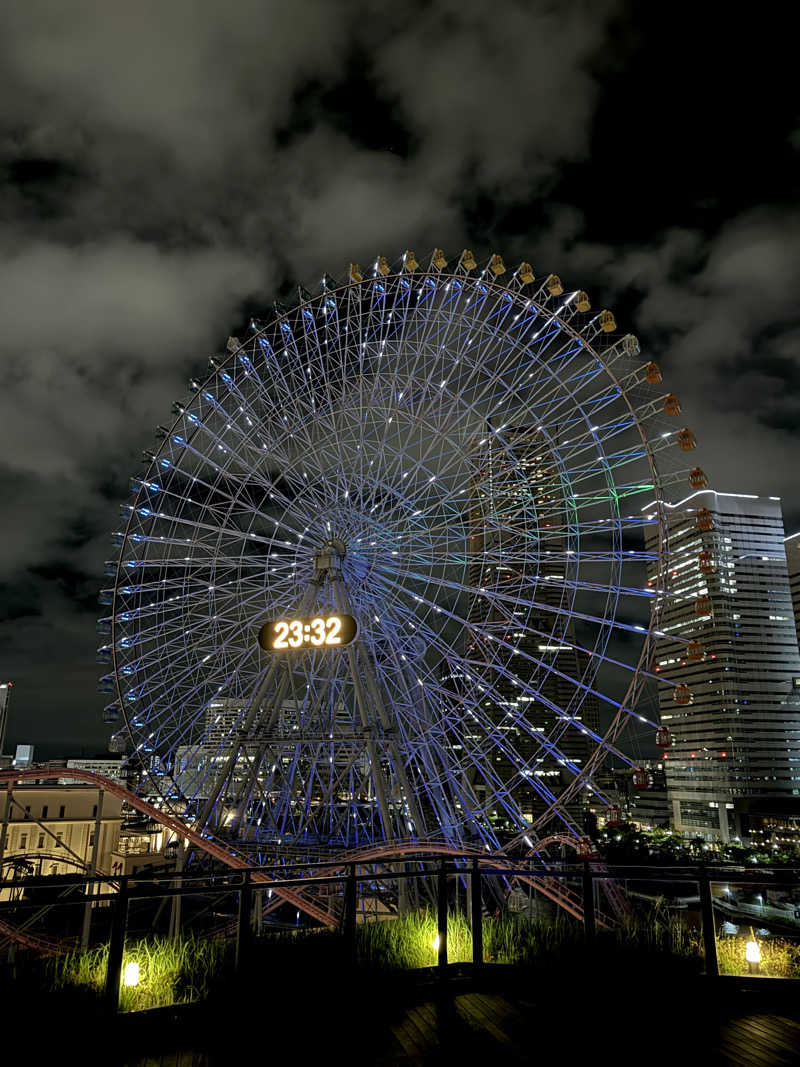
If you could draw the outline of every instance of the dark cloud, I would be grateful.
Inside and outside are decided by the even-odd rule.
[[[799,218],[785,209],[797,119],[778,84],[780,57],[741,84],[728,78],[734,114],[726,101],[726,73],[740,56],[752,66],[752,32],[718,50],[718,20],[695,8],[676,60],[678,14],[620,0],[486,4],[477,0],[419,0],[391,9],[362,0],[307,0],[301,5],[251,0],[123,4],[32,0],[5,8],[0,19],[0,485],[3,500],[2,607],[13,622],[0,626],[0,674],[15,677],[16,735],[35,738],[100,737],[89,588],[98,587],[118,495],[173,399],[248,310],[267,304],[288,280],[312,283],[325,270],[339,275],[347,262],[437,246],[501,251],[590,289],[639,331],[646,350],[661,360],[702,447],[702,458],[718,488],[784,495],[798,521],[796,474],[788,461],[797,436]],[[755,126],[739,116],[767,99]]]

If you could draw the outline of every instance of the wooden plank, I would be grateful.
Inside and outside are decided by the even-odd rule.
[[[427,1051],[432,1047],[438,1047],[440,1043],[435,1022],[419,1011],[419,1006],[413,1006],[406,1014],[405,1021],[408,1025],[414,1028],[418,1035],[418,1041]]]
[[[487,1008],[481,1003],[476,994],[462,994],[456,998],[456,1003],[459,1008],[472,1013],[479,1022],[479,1028],[484,1029],[494,1037],[497,1041],[510,1050],[514,1049],[514,1044],[503,1029],[495,1022]]]
[[[796,1056],[796,1046],[792,1043],[787,1044],[778,1039],[777,1035],[753,1024],[752,1020],[742,1019],[728,1021],[726,1029],[737,1046],[749,1055],[754,1060],[759,1057],[773,1063],[777,1050],[781,1048],[792,1056]]]
[[[415,1060],[422,1058],[422,1053],[416,1043],[414,1038],[405,1033],[402,1024],[393,1024],[391,1027],[392,1034],[402,1048],[406,1055]]]
[[[741,1032],[745,1032],[751,1037],[784,1047],[789,1051],[794,1051],[797,1046],[797,1034],[783,1024],[790,1022],[773,1016],[747,1016],[735,1020],[735,1028]]]
[[[419,1022],[411,1017],[412,1008],[399,1023],[392,1025],[392,1030],[410,1054],[419,1057],[426,1055],[439,1042],[435,1035],[430,1035],[423,1019]]]

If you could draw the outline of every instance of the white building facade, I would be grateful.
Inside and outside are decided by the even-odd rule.
[[[0,796],[3,810],[0,825],[0,860],[4,880],[13,877],[16,868],[24,868],[32,875],[52,875],[75,874],[87,869],[95,855],[98,873],[110,873],[111,857],[119,844],[122,800],[105,793],[100,800],[98,789],[93,786],[14,785],[10,793],[4,789]]]
[[[779,498],[701,491],[667,508],[671,595],[663,607],[662,638],[656,645],[656,669],[666,680],[658,687],[661,723],[670,728],[674,746],[666,753],[665,770],[672,819],[675,830],[723,842],[748,835],[750,813],[757,810],[800,811],[800,694],[793,682],[800,674],[800,662],[784,544],[784,530]],[[689,687],[691,703],[676,702],[676,685]],[[699,643],[693,654],[686,641]]]

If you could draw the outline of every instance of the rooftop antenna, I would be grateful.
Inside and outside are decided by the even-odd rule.
[[[2,755],[5,747],[6,735],[8,719],[8,711],[10,700],[11,690],[13,687],[13,682],[7,681],[0,684],[0,756]]]

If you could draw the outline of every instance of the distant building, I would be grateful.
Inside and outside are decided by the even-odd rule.
[[[665,769],[665,764],[661,761],[646,761],[640,765],[640,769],[646,773],[649,786],[645,789],[631,785],[631,789],[627,812],[630,820],[641,829],[649,830],[670,827],[672,811],[668,796]]]
[[[28,768],[33,764],[34,746],[29,744],[17,744],[13,764],[14,768],[24,769]]]
[[[80,872],[89,866],[94,851],[95,833],[99,823],[99,837],[97,855],[98,872],[105,874],[111,872],[111,857],[119,842],[122,801],[105,793],[100,809],[98,790],[91,786],[27,785],[14,786],[8,818],[4,818],[5,804],[0,812],[0,864],[3,880],[10,878],[17,869],[27,870],[31,875],[59,875]],[[0,889],[0,900],[6,895]]]
[[[669,535],[671,590],[660,625],[665,636],[656,643],[656,669],[666,680],[659,685],[660,721],[671,730],[674,746],[665,754],[666,782],[675,830],[720,841],[750,837],[750,815],[754,805],[763,816],[765,803],[772,815],[800,813],[800,692],[794,688],[794,678],[800,676],[800,662],[784,545],[784,531],[779,499],[701,491],[674,505],[665,504]],[[692,655],[686,641],[700,643]]]
[[[580,683],[591,682],[593,666],[589,656],[579,647],[569,613],[563,610],[561,585],[569,559],[568,524],[563,511],[563,492],[552,448],[538,427],[504,428],[502,442],[490,434],[491,443],[482,442],[474,452],[476,471],[470,493],[471,536],[468,575],[470,587],[476,591],[469,606],[465,640],[467,657],[481,659],[483,647],[492,647],[492,697],[483,700],[483,712],[493,731],[508,741],[513,755],[501,743],[490,771],[501,779],[493,795],[484,782],[474,782],[476,797],[486,808],[490,819],[501,829],[515,829],[503,811],[497,795],[507,788],[525,818],[531,821],[545,810],[543,790],[558,795],[574,774],[587,760],[594,746],[582,724],[596,733],[600,721],[597,696]],[[513,597],[522,575],[532,582],[542,572],[536,591],[537,605],[516,626],[503,599],[505,589]],[[529,518],[533,508],[548,515],[548,525],[537,532],[537,561],[528,559]],[[474,723],[463,742],[480,746],[487,727]],[[473,679],[443,675],[442,684],[450,688],[474,687]],[[573,818],[580,820],[583,800],[576,797],[571,806]],[[495,590],[497,597],[485,597],[483,589]],[[518,725],[521,717],[529,728]]]
[[[124,784],[125,780],[124,762],[121,758],[93,759],[75,758],[66,760],[66,769],[72,769],[85,770]],[[68,778],[60,778],[58,784],[71,784],[75,780]]]

